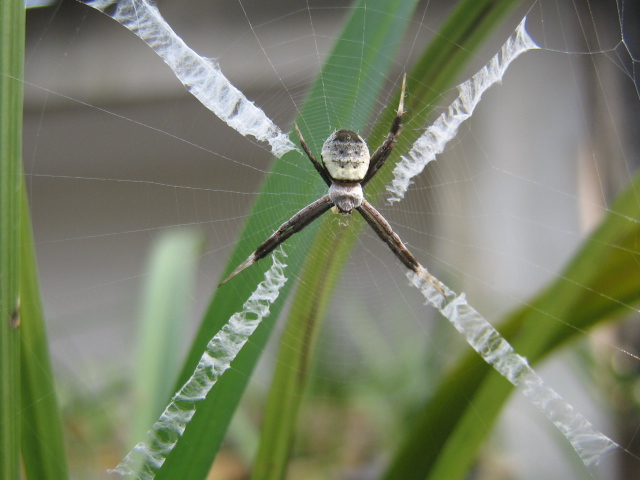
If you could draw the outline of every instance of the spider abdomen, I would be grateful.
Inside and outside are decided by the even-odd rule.
[[[337,210],[337,213],[348,214],[354,209],[361,206],[363,201],[363,189],[359,183],[354,184],[348,183],[334,183],[330,186],[329,195]]]
[[[335,132],[324,142],[321,153],[322,161],[329,175],[333,180],[341,182],[359,182],[363,180],[369,168],[370,155],[366,142],[356,133],[352,131],[343,129]]]

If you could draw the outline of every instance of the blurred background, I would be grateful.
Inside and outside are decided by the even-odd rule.
[[[268,149],[234,132],[193,98],[151,49],[114,20],[76,1],[64,1],[28,11],[25,83],[24,157],[50,342],[64,411],[74,478],[95,478],[119,461],[128,446],[126,398],[151,253],[160,236],[175,229],[188,230],[203,243],[194,267],[196,274],[183,314],[181,359],[216,286],[239,231],[272,161]],[[468,78],[493,56],[529,8],[528,30],[544,50],[527,53],[513,63],[501,84],[487,92],[476,112],[445,152],[416,182],[403,203],[379,207],[422,263],[457,291],[466,291],[471,303],[491,321],[520,305],[557,274],[638,167],[640,113],[637,72],[639,16],[635,2],[540,1],[525,5],[486,46],[459,81]],[[315,381],[351,395],[359,409],[349,420],[351,453],[345,464],[380,468],[384,455],[363,462],[373,443],[383,445],[432,386],[415,384],[412,372],[429,367],[435,381],[464,343],[437,315],[425,313],[419,292],[407,288],[403,270],[371,232],[365,232],[343,276],[325,329]],[[250,2],[193,0],[188,2],[157,2],[166,21],[197,53],[217,59],[225,75],[286,132],[342,25],[350,2],[304,2],[296,0]],[[639,354],[637,316],[629,307],[630,323],[583,334],[583,345],[542,365],[539,373],[598,428],[637,454],[640,441],[611,421],[618,413],[587,365],[638,373],[640,362],[622,351]],[[504,414],[477,478],[585,478],[567,459],[567,447],[541,415],[517,394]],[[211,478],[245,478],[251,445],[274,356],[275,344],[266,352]],[[453,8],[450,1],[422,2],[392,74],[399,76],[411,64]],[[327,448],[312,409],[302,421],[301,441],[309,450]],[[637,429],[640,382],[631,386],[630,431]],[[388,401],[398,406],[397,418],[373,419]],[[267,211],[276,229],[289,215]],[[382,351],[388,361],[372,370],[371,358]],[[283,192],[286,211],[303,208]],[[438,104],[437,114],[457,95],[454,89]],[[399,383],[392,393],[379,380],[387,377]],[[317,390],[310,402],[320,404],[328,393]],[[304,472],[311,455],[292,467]],[[256,245],[272,232],[256,232]],[[322,191],[321,181],[309,183]]]

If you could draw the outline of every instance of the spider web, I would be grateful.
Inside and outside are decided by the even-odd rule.
[[[185,324],[185,337],[195,328],[271,162],[268,147],[236,133],[193,100],[147,47],[125,30],[83,6],[68,2],[56,9],[30,12],[26,76],[25,166],[29,180],[46,309],[57,367],[69,384],[71,398],[88,395],[111,416],[113,407],[105,393],[118,381],[117,371],[134,360],[124,354],[132,345],[139,290],[146,274],[145,255],[154,237],[171,227],[196,229],[208,242],[199,264],[198,286],[191,296],[192,320]],[[501,85],[486,93],[476,112],[438,160],[415,180],[404,201],[394,206],[376,204],[424,266],[468,298],[491,321],[526,303],[539,288],[561,274],[563,266],[600,217],[609,212],[611,199],[631,180],[637,161],[638,100],[636,15],[630,2],[590,5],[582,2],[541,2],[530,4],[528,29],[543,49],[516,61]],[[325,407],[335,390],[348,391],[356,411],[385,412],[383,424],[367,423],[363,432],[374,431],[379,452],[392,447],[382,439],[395,433],[434,385],[415,381],[417,372],[437,380],[463,345],[435,313],[425,311],[420,293],[408,288],[403,268],[371,232],[365,230],[344,271],[321,338],[309,404]],[[257,5],[159,4],[163,15],[190,47],[219,61],[222,72],[284,130],[288,129],[340,29],[346,5],[291,1]],[[540,370],[542,377],[599,428],[629,451],[622,463],[638,469],[638,416],[626,417],[627,431],[612,424],[623,401],[638,404],[633,390],[610,382],[637,369],[637,317],[626,325],[596,333],[583,331],[581,347]],[[557,478],[585,478],[539,415],[514,397],[494,438],[486,470],[506,463],[515,478],[538,478],[553,471]],[[451,8],[430,3],[420,7],[387,79],[389,93]],[[343,126],[339,106],[340,91],[326,90],[326,101],[303,119],[308,130],[360,127],[366,137],[377,118],[352,118]],[[252,233],[256,246],[303,204],[282,179],[281,208],[260,212],[271,226]],[[252,383],[248,403],[268,387],[276,345],[272,342]],[[469,77],[489,60],[512,30],[513,23],[478,55],[461,80]],[[325,185],[312,173],[303,188],[322,195]],[[457,93],[452,89],[438,101],[437,113],[444,111]],[[388,93],[374,100],[379,115],[393,97]],[[303,418],[301,446],[312,443]],[[367,59],[353,57],[353,72],[357,72]],[[96,460],[103,445],[98,442],[91,446]],[[633,305],[622,305],[630,317],[636,311]],[[290,242],[305,242],[304,234]]]

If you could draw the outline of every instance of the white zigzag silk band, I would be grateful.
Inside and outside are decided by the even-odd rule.
[[[585,465],[591,469],[616,449],[623,449],[618,444],[599,431],[551,388],[545,384],[541,377],[530,367],[526,359],[515,352],[513,348],[487,320],[468,304],[464,294],[457,295],[441,283],[445,293],[445,297],[430,284],[423,279],[431,276],[425,271],[422,276],[412,272],[406,273],[413,285],[420,290],[428,303],[439,310],[465,338],[468,344],[489,364],[516,387],[522,387],[522,393],[555,425],[571,444]]]
[[[113,471],[127,478],[134,478],[140,480],[152,480],[175,446],[195,413],[198,402],[204,399],[219,378],[227,369],[260,323],[270,312],[270,306],[278,297],[281,289],[287,280],[282,273],[286,266],[281,259],[285,255],[280,247],[272,255],[273,264],[265,273],[265,277],[243,306],[242,311],[235,313],[216,335],[210,340],[193,374],[175,395],[158,420],[147,433],[143,441],[137,444],[133,449]]]
[[[230,126],[243,135],[251,135],[259,140],[268,142],[274,155],[281,158],[286,152],[297,149],[287,136],[266,116],[264,112],[245,97],[242,92],[232,85],[223,74],[215,61],[201,56],[194,51],[176,34],[162,17],[158,9],[146,0],[94,0],[85,2],[90,6],[106,14],[108,9],[115,7],[114,13],[110,16],[130,30],[144,41],[165,61],[188,90],[204,105]]]
[[[406,156],[403,156],[394,169],[394,177],[386,188],[391,194],[387,200],[391,203],[400,201],[404,196],[413,178],[421,173],[429,162],[435,160],[436,156],[443,152],[448,142],[456,136],[459,126],[471,116],[483,93],[494,84],[500,82],[510,63],[523,53],[529,50],[539,48],[525,30],[526,16],[502,47],[500,52],[491,59],[488,64],[468,80],[458,86],[459,95],[449,107],[438,118],[416,141]]]

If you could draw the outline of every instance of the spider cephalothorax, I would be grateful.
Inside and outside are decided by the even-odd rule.
[[[324,143],[321,152],[321,163],[315,158],[305,141],[297,125],[295,125],[301,146],[317,171],[330,189],[327,194],[298,212],[267,239],[221,283],[221,285],[273,251],[278,246],[295,233],[300,231],[330,209],[345,216],[356,209],[405,266],[429,282],[439,291],[444,294],[442,287],[417,261],[381,214],[364,198],[363,188],[375,175],[388,158],[401,132],[406,76],[403,80],[398,110],[387,137],[380,147],[370,156],[367,144],[357,133],[350,130],[342,129],[331,134]]]

